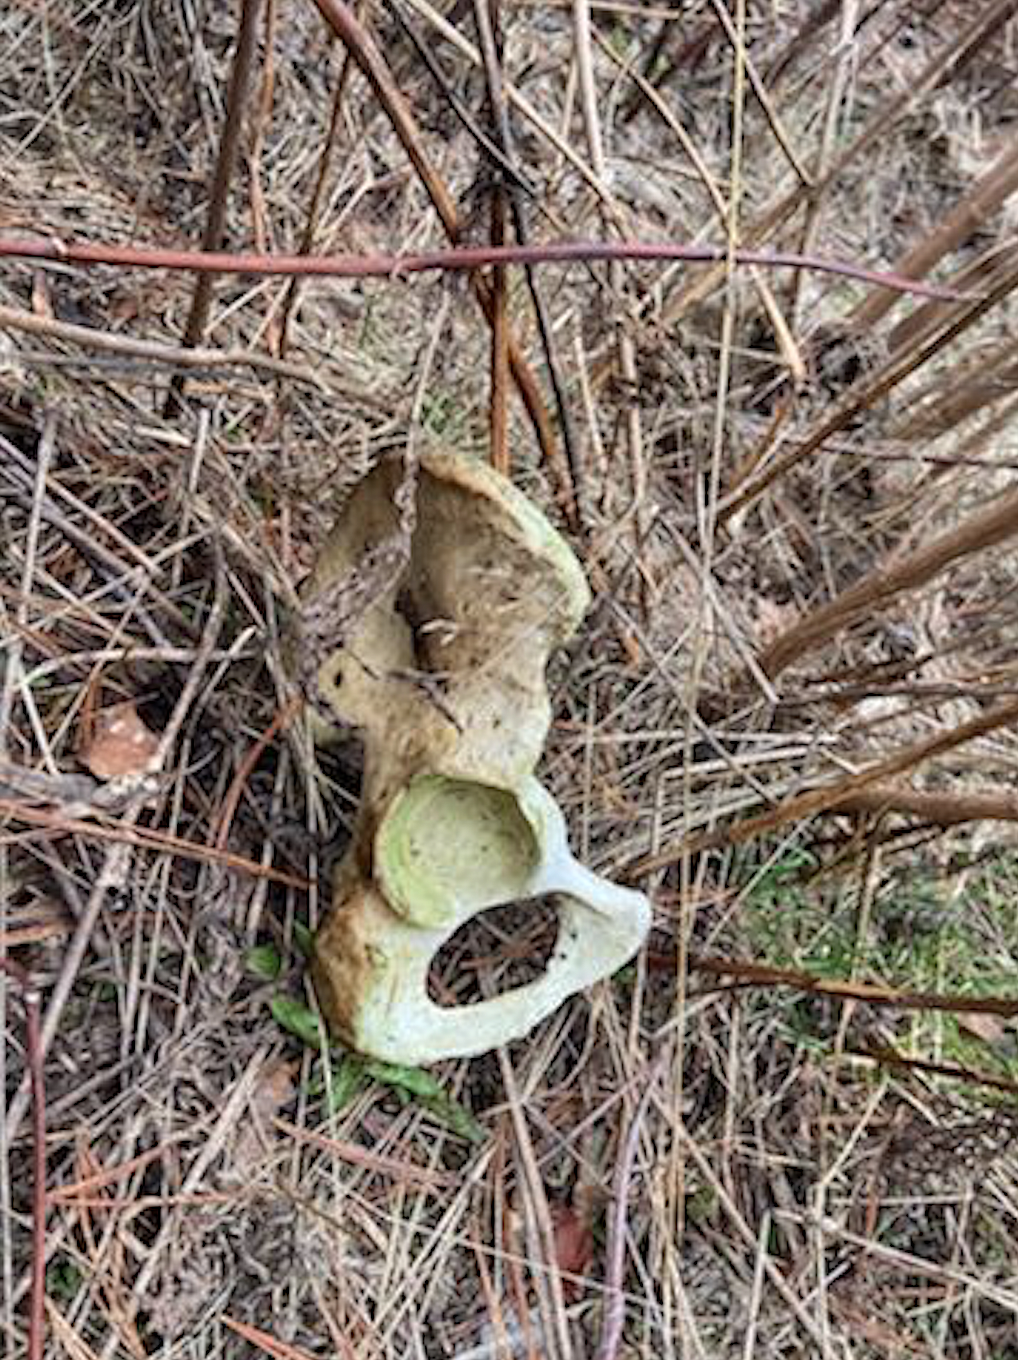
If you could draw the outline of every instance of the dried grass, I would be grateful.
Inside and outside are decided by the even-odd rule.
[[[1016,839],[1006,820],[1018,761],[1016,727],[991,721],[1018,693],[1018,544],[1004,515],[991,549],[966,528],[1014,498],[1013,215],[1015,2],[702,4],[675,7],[533,3],[504,8],[504,88],[515,144],[493,138],[539,192],[523,198],[532,237],[611,235],[814,250],[971,289],[966,303],[875,301],[845,279],[628,264],[539,272],[551,346],[546,354],[521,278],[509,273],[506,314],[521,356],[542,380],[553,360],[574,426],[573,460],[539,447],[520,401],[510,399],[508,448],[514,480],[562,520],[575,493],[575,538],[597,595],[582,641],[554,666],[555,725],[544,768],[589,863],[652,891],[657,921],[649,952],[620,979],[567,1006],[524,1045],[439,1073],[486,1131],[472,1146],[428,1108],[375,1081],[330,1117],[315,1055],[282,1035],[265,1004],[278,989],[304,991],[300,927],[317,925],[357,799],[356,744],[313,754],[297,722],[289,629],[300,587],[345,487],[414,435],[487,452],[489,328],[459,281],[216,281],[209,324],[187,363],[184,408],[165,414],[194,287],[187,275],[6,262],[0,272],[0,939],[42,987],[48,1125],[47,1311],[50,1354],[498,1358],[1018,1356],[1014,1099],[964,1076],[1018,1076],[1011,1022],[975,1035],[951,1016],[742,981],[694,966],[706,954],[902,991],[1014,996]],[[204,0],[96,5],[17,0],[0,14],[0,231],[141,244],[195,245],[207,228],[207,189],[220,149],[238,8]],[[424,156],[463,240],[487,234],[492,171],[405,32],[408,24],[471,116],[489,133],[485,76],[469,6],[362,11],[413,125],[400,136],[311,3],[271,3],[272,82],[259,69],[224,222],[227,247],[408,252],[444,241],[419,173]],[[0,1128],[0,1326],[9,1355],[26,1353],[31,1148],[22,1017],[13,990],[0,990],[6,1118]],[[139,785],[99,785],[81,770],[81,738],[94,709],[128,699],[163,741],[162,774]],[[481,934],[451,954],[450,989],[471,966],[482,988],[515,961]],[[940,753],[868,788],[856,777],[904,751]],[[265,983],[244,962],[256,941],[279,951],[284,975]],[[415,377],[445,309],[449,320],[423,397]],[[563,1221],[592,1235],[579,1258],[562,1246]]]

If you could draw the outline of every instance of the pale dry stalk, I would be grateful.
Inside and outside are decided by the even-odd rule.
[[[1009,143],[994,164],[962,197],[950,212],[925,236],[911,246],[894,266],[895,272],[910,278],[923,278],[946,255],[955,250],[981,227],[985,222],[1018,187],[1018,136]],[[892,300],[876,293],[863,300],[849,318],[848,325],[857,333],[865,332],[884,317],[894,304]]]
[[[923,587],[952,563],[995,546],[1018,534],[1018,488],[1000,497],[984,510],[969,517],[956,527],[895,561],[886,562],[832,600],[801,618],[774,641],[760,656],[760,668],[771,681],[790,665],[821,646],[845,628],[872,614],[897,595]]]

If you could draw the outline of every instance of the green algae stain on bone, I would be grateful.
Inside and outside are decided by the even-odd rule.
[[[397,799],[380,827],[376,841],[376,873],[390,902],[407,919],[423,927],[439,928],[460,916],[464,906],[523,895],[540,859],[540,846],[513,793],[476,782],[428,774],[413,781]]]

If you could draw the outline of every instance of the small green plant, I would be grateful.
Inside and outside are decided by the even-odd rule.
[[[282,969],[283,961],[278,951],[271,945],[261,945],[248,950],[244,959],[245,966],[248,972],[263,981],[274,981],[279,975]]]
[[[760,962],[801,971],[826,979],[868,981],[902,992],[952,994],[968,997],[1014,997],[1018,991],[1018,918],[1013,908],[1018,880],[1018,864],[1005,857],[969,879],[959,893],[955,881],[926,870],[897,870],[878,887],[864,921],[860,919],[857,892],[847,891],[844,882],[814,875],[815,861],[804,852],[792,852],[755,878],[745,894],[741,919],[750,953]],[[982,1033],[963,1016],[932,1009],[884,1013],[898,1018],[898,1047],[904,1055],[932,1060],[1018,1083],[1018,1035],[1012,1023],[998,1023]],[[788,1038],[822,1057],[830,1051],[830,1040],[819,1020],[831,1004],[789,990],[766,997],[768,1006],[780,1005]]]
[[[283,971],[286,960],[275,944],[265,943],[250,948],[244,955],[245,969],[254,977],[262,981],[275,981]],[[298,920],[293,920],[293,948],[306,960],[311,959],[314,949],[314,932],[304,923]]]
[[[439,1081],[423,1068],[390,1064],[346,1052],[339,1061],[329,1067],[328,1080],[321,1069],[310,1080],[308,1092],[312,1097],[324,1096],[327,1112],[334,1115],[344,1109],[371,1080],[389,1087],[403,1103],[413,1101],[429,1111],[437,1120],[466,1141],[477,1143],[484,1141],[485,1132],[467,1109],[444,1091]],[[322,1020],[314,1011],[297,998],[278,992],[269,1002],[273,1017],[282,1029],[319,1054],[330,1045]]]
[[[78,1266],[66,1256],[60,1256],[46,1268],[46,1293],[53,1300],[62,1303],[69,1303],[75,1298],[83,1282],[83,1275]]]

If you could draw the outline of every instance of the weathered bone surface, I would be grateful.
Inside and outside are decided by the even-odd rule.
[[[643,896],[598,878],[571,857],[562,812],[534,776],[551,718],[544,672],[550,652],[573,634],[590,602],[586,580],[569,547],[531,503],[490,467],[458,455],[431,453],[422,457],[416,525],[406,569],[385,596],[372,603],[343,647],[320,667],[319,687],[340,725],[358,728],[366,747],[362,801],[351,847],[337,873],[332,914],[317,938],[313,976],[332,1030],[354,1049],[392,1062],[417,1064],[483,1052],[525,1034],[568,996],[616,970],[636,953],[649,925],[649,905]],[[485,908],[554,893],[560,920],[554,955],[538,980],[471,1006],[440,1007],[427,994],[428,968],[435,954],[458,927]],[[346,576],[369,550],[398,529],[393,497],[399,474],[395,465],[381,464],[355,489],[322,556],[311,587],[316,594]]]

